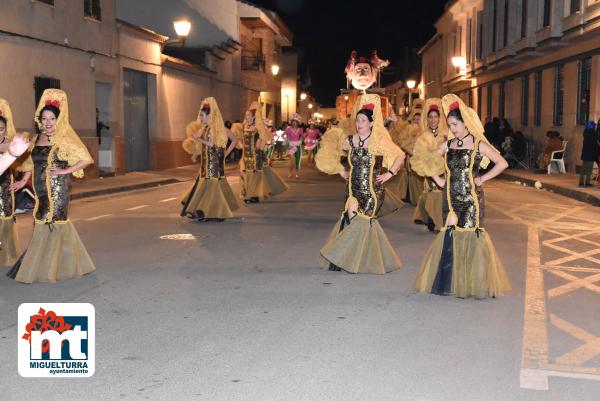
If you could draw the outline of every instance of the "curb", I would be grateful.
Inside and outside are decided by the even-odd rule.
[[[104,195],[131,191],[141,189],[151,188],[180,182],[182,181],[172,178],[168,178],[170,179],[165,179],[136,184],[128,185],[124,185],[115,187],[89,191],[72,194],[71,197],[72,200],[87,198]]]
[[[536,181],[541,181],[543,188],[555,193],[598,207],[600,206],[600,198],[593,195],[570,188],[562,187],[557,185],[546,183],[541,180],[526,178],[508,173],[502,173],[498,178],[506,180],[517,181],[528,184],[528,186],[534,186]]]

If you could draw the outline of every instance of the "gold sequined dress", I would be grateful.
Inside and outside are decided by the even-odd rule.
[[[14,181],[13,173],[9,168],[4,174],[0,175],[0,267],[9,267],[13,265],[18,257],[17,243],[18,241],[14,210],[14,192],[9,189],[10,186]]]
[[[183,207],[181,215],[193,218],[216,219],[224,219],[234,217],[233,213],[239,206],[225,175],[224,153],[225,151],[223,147],[211,146],[202,146],[202,150],[200,156],[200,170],[193,186],[184,195],[181,200]],[[202,132],[202,137],[205,141],[209,141],[210,131],[210,127],[205,125]]]
[[[352,136],[348,136],[349,145],[348,158],[350,170],[346,198],[346,207],[340,219],[335,225],[320,252],[321,257],[320,261],[321,267],[326,268],[332,264],[350,273],[367,273],[382,274],[401,268],[401,262],[377,219],[378,214],[386,196],[384,186],[375,181],[375,177],[383,172],[383,157],[372,154],[367,147],[355,147],[352,142]],[[355,203],[357,207],[357,215],[350,219],[347,212],[349,203]]]
[[[484,197],[483,188],[474,186],[474,179],[477,175],[482,158],[479,152],[479,140],[477,140],[473,149],[451,149],[449,141],[445,158],[447,183],[444,193],[444,216],[446,223],[427,252],[413,286],[416,290],[441,295],[453,295],[460,298],[469,297],[483,298],[499,296],[511,289],[509,280],[487,232],[482,226],[484,213]],[[448,215],[457,217],[456,225],[448,225]]]
[[[262,149],[256,150],[256,144],[259,139],[259,134],[257,130],[252,128],[244,127],[243,138],[243,152],[241,160],[242,196],[246,201],[253,199],[265,198],[283,193],[287,190],[287,186],[275,170],[265,164],[265,153]]]
[[[48,170],[53,167],[64,169],[68,167],[68,162],[58,158],[60,145],[50,146],[36,146],[32,148],[31,157],[33,164],[33,174],[32,178],[35,197],[34,217],[35,221],[33,235],[25,253],[8,274],[17,281],[25,283],[42,282],[52,282],[80,276],[94,271],[95,267],[74,226],[68,218],[69,196],[69,175],[60,175],[52,176]]]

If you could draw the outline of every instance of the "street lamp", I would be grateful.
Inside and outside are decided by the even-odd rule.
[[[272,75],[275,76],[279,73],[280,68],[278,64],[272,64],[271,69]]]
[[[303,92],[303,93],[300,94],[300,100],[302,100],[302,101],[306,99],[307,98],[307,94]]]
[[[182,48],[183,47],[191,29],[191,22],[187,20],[181,19],[183,20],[178,20],[173,22],[174,29],[178,37],[177,39],[171,39],[164,42],[163,45],[166,46],[178,43],[181,43]]]
[[[312,109],[313,108],[313,104],[311,103],[309,103],[308,106],[309,109]]]
[[[460,75],[466,75],[466,58],[463,56],[454,56],[456,57],[452,57],[451,62],[452,60],[452,64],[455,68],[459,68],[459,71]]]

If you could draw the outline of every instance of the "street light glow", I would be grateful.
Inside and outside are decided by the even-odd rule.
[[[308,106],[309,109],[312,109],[313,108],[313,104],[311,103],[309,103]]]
[[[345,95],[344,98],[345,101],[348,101],[349,98],[348,95]]]
[[[453,66],[459,68],[465,68],[466,66],[466,58],[462,56],[454,56],[456,57],[452,57],[451,61]]]
[[[307,98],[307,94],[303,92],[303,93],[300,94],[300,98],[301,100],[305,100]]]
[[[271,67],[271,69],[272,75],[276,76],[279,72],[280,68],[278,64],[273,64]]]
[[[406,83],[407,87],[410,89],[414,89],[415,85],[416,85],[416,81],[414,80],[408,80]]]
[[[188,36],[191,29],[191,25],[190,21],[184,20],[178,20],[173,23],[175,31],[179,38],[184,39]]]

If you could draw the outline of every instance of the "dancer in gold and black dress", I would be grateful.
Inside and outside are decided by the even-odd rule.
[[[435,155],[441,144],[446,142],[447,136],[447,132],[446,119],[441,117],[442,103],[440,98],[431,98],[426,100],[424,108],[425,116],[421,121],[422,129],[422,133],[416,140],[414,147],[413,155],[411,159],[411,169],[419,176],[424,177],[424,189],[418,200],[413,217],[414,223],[427,225],[429,230],[439,232],[444,225],[442,215],[443,193],[434,180],[426,175],[431,155]]]
[[[485,140],[481,123],[475,111],[466,106],[457,96],[450,94],[442,99],[443,107],[450,130],[448,142],[440,146],[438,155],[445,155],[444,160],[440,157],[433,167],[430,174],[437,184],[444,189],[445,199],[444,203],[445,225],[435,239],[424,259],[417,277],[413,285],[416,290],[441,295],[453,295],[457,297],[471,297],[481,298],[498,296],[511,289],[506,273],[487,232],[483,227],[484,203],[482,183],[496,176],[507,167],[507,163],[497,151]],[[491,160],[496,164],[491,170],[480,176],[479,169],[487,164]],[[439,177],[440,167],[444,167],[446,174],[446,179]]]
[[[0,175],[0,267],[11,267],[15,262],[19,256],[17,248],[18,237],[14,212],[15,206],[15,200],[14,191],[23,187],[31,175],[30,171],[24,172],[22,180],[16,181],[14,177],[18,167],[22,171],[23,166],[18,163]],[[0,154],[8,153],[9,145],[16,134],[11,108],[6,100],[0,98]],[[25,170],[30,170],[30,168],[25,168]]]
[[[198,120],[187,125],[187,137],[183,144],[183,149],[191,155],[194,163],[200,156],[200,170],[193,186],[183,197],[181,201],[183,205],[181,215],[201,221],[222,221],[227,218],[233,218],[233,211],[239,207],[234,194],[225,176],[225,167],[224,160],[236,146],[237,139],[230,131],[225,129],[224,123],[216,101],[212,96],[203,100],[198,116]],[[229,147],[225,149],[228,138],[232,141]]]
[[[392,141],[383,123],[379,96],[370,94],[360,96],[354,106],[355,132],[349,135],[331,132],[323,137],[321,148],[316,157],[317,169],[329,174],[339,174],[348,181],[345,207],[340,220],[336,223],[320,253],[322,267],[327,267],[331,270],[344,270],[350,273],[368,273],[383,274],[401,267],[400,259],[394,250],[378,221],[377,216],[385,197],[384,183],[397,173],[403,162],[404,154]],[[346,171],[339,158],[346,153],[350,164],[350,171]]]
[[[35,194],[34,225],[33,235],[27,250],[11,270],[8,275],[23,283],[42,282],[51,282],[80,276],[94,271],[95,267],[74,226],[68,218],[69,200],[69,175],[83,178],[83,169],[93,163],[93,159],[69,123],[68,101],[66,93],[57,89],[46,89],[40,99],[35,118],[43,134],[33,140],[34,145],[30,155],[33,166],[33,186]]]
[[[265,165],[265,153],[264,148],[271,138],[271,135],[264,123],[262,118],[261,107],[258,102],[253,102],[246,112],[243,127],[243,153],[240,162],[240,166],[242,182],[242,196],[245,203],[257,203],[261,198],[265,198],[283,193],[287,190],[287,186],[278,174],[269,166]]]

